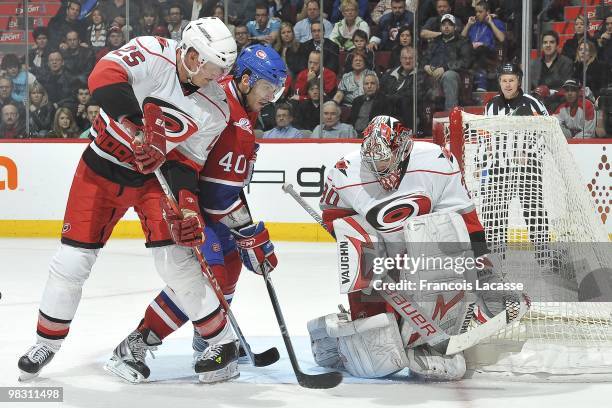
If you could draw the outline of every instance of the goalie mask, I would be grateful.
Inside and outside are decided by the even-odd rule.
[[[411,134],[411,130],[403,126],[400,121],[390,116],[381,115],[373,118],[367,127],[363,132],[363,141],[361,147],[361,157],[366,169],[373,173],[379,182],[385,190],[396,190],[399,186],[404,171],[407,165],[409,156],[414,144]]]

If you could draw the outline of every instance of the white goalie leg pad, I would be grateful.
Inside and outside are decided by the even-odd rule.
[[[200,265],[193,253],[191,248],[170,245],[168,246],[152,248],[153,255],[156,268],[160,276],[164,281],[175,293],[185,313],[191,321],[199,320],[213,312],[219,306],[219,302],[208,280],[203,276]]]
[[[335,336],[330,336],[327,331],[327,326],[337,326],[339,321],[348,322],[350,319],[347,312],[338,314],[335,313],[313,319],[307,322],[307,328],[310,336],[311,344],[311,350],[316,364],[323,367],[339,369],[344,368],[338,349],[338,338]]]
[[[408,364],[395,318],[392,313],[385,313],[366,318],[348,322],[338,322],[337,327],[327,327],[328,335],[338,337],[338,350],[345,368],[352,376],[364,378],[374,378],[383,377],[406,368]]]
[[[449,356],[440,354],[427,345],[422,345],[407,350],[408,367],[414,375],[427,380],[449,381],[462,379],[466,370],[466,363],[462,352]]]
[[[81,298],[83,285],[88,278],[99,253],[99,249],[90,249],[78,248],[62,244],[60,248],[51,261],[49,265],[49,276],[42,297],[40,305],[40,310],[44,313],[55,318],[65,320],[73,320]]]

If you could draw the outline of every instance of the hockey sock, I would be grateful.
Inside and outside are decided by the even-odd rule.
[[[178,305],[174,292],[169,287],[165,287],[149,305],[146,310],[144,318],[138,328],[141,332],[147,328],[151,330],[162,340],[175,331],[188,321],[188,318]]]
[[[45,314],[40,310],[37,325],[37,332],[38,342],[46,343],[50,347],[56,351],[58,351],[63,341],[66,337],[69,331],[71,320],[62,320],[54,318]]]

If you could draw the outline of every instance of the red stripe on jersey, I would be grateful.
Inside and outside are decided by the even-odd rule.
[[[136,41],[139,45],[142,48],[147,52],[152,55],[159,57],[163,59],[169,63],[174,66],[176,66],[176,64],[172,61],[163,55],[158,53],[153,52],[144,46],[143,45],[137,38]]]
[[[213,101],[209,98],[203,93],[198,90],[198,91],[195,92],[197,93],[206,99],[212,104],[220,111],[223,116],[225,121],[227,122],[228,120],[223,110]]]
[[[476,232],[483,231],[484,229],[478,217],[476,210],[472,210],[471,212],[467,213],[461,215],[466,225],[467,229],[470,234]]]
[[[451,173],[441,172],[429,170],[412,170],[410,171],[406,171],[406,173],[405,174],[422,172],[448,176],[452,176],[457,174],[461,172],[459,170]],[[340,187],[333,186],[336,190],[340,190],[348,188],[357,186],[370,184],[379,182],[376,180],[372,181],[352,184]],[[332,181],[331,178],[327,177],[329,181]]]
[[[357,214],[355,211],[346,209],[333,208],[323,210],[322,217],[323,222],[327,228],[330,233],[334,233],[333,221],[339,218],[342,218]]]
[[[193,161],[175,149],[168,153],[166,157],[167,161],[177,161],[188,166],[192,168],[197,172],[199,172],[202,170],[203,166]]]
[[[91,95],[97,89],[108,85],[122,83],[128,83],[128,75],[126,70],[118,63],[109,59],[101,59],[95,66],[88,79],[88,85]]]

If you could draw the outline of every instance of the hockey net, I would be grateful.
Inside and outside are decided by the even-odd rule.
[[[524,318],[466,352],[468,368],[478,371],[513,373],[544,373],[556,375],[612,373],[612,303],[601,301],[607,294],[612,278],[608,272],[612,264],[606,251],[608,239],[604,226],[597,217],[593,202],[580,176],[579,170],[569,150],[567,142],[555,118],[549,117],[483,117],[456,110],[451,113],[449,124],[444,124],[445,140],[462,167],[465,182],[484,227],[490,248],[499,256],[506,281],[525,283],[525,291],[534,300],[531,310]]]

